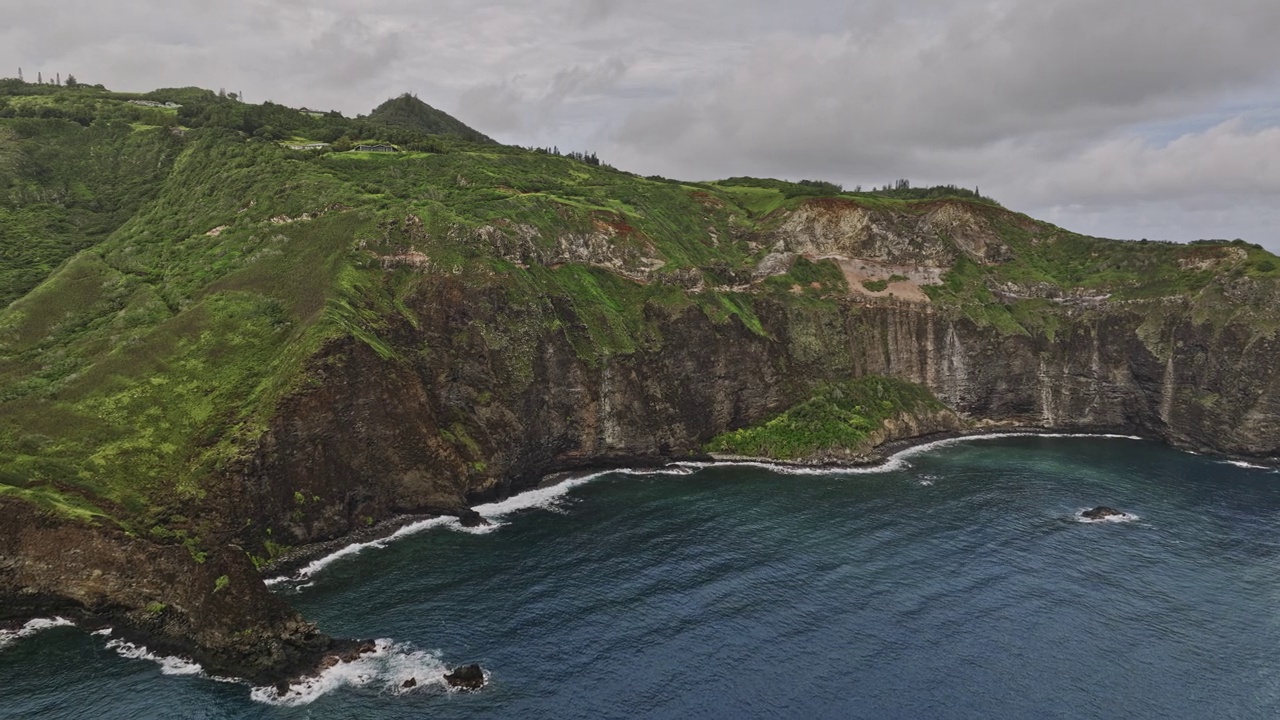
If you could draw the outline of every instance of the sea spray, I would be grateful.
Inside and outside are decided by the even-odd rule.
[[[395,642],[389,639],[380,639],[375,642],[375,650],[349,662],[339,663],[322,671],[319,675],[296,682],[282,694],[274,686],[254,687],[249,694],[253,700],[265,704],[293,707],[307,705],[326,694],[342,688],[372,688],[381,693],[397,695],[412,692],[433,691],[444,692],[451,690],[443,677],[449,670],[437,653],[417,649],[407,644]],[[410,688],[405,686],[411,680]]]

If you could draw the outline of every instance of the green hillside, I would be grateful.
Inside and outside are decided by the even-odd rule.
[[[316,117],[273,104],[249,105],[195,88],[129,96],[91,87],[58,90],[6,81],[0,85],[0,344],[0,490],[72,515],[101,514],[144,532],[161,527],[255,446],[283,398],[314,381],[307,362],[327,343],[354,337],[393,364],[406,360],[392,336],[420,321],[406,301],[449,277],[518,311],[478,330],[513,346],[513,372],[519,378],[521,343],[540,332],[563,332],[588,364],[643,348],[654,339],[653,313],[695,308],[713,322],[735,324],[765,336],[760,308],[822,309],[851,301],[845,276],[830,259],[792,257],[778,273],[756,272],[778,247],[773,233],[799,209],[870,213],[887,227],[908,227],[944,207],[1009,252],[999,262],[981,263],[950,249],[957,241],[939,229],[913,242],[938,245],[956,257],[939,282],[922,288],[935,306],[1011,334],[1041,332],[1059,321],[1051,296],[1057,292],[1139,299],[1174,294],[1211,300],[1239,277],[1269,283],[1280,274],[1280,261],[1254,245],[1222,243],[1183,245],[1123,243],[1086,237],[1028,218],[968,193],[852,192],[741,178],[721,183],[688,183],[650,178],[494,143],[408,95],[388,102],[366,118]],[[291,151],[289,138],[326,142],[374,139],[399,143],[405,152],[383,153]],[[137,98],[181,104],[163,111],[129,103]],[[1036,297],[1020,297],[1016,288],[1038,288]],[[867,287],[890,287],[888,277]]]
[[[405,128],[429,134],[448,135],[475,142],[493,142],[490,138],[469,127],[449,114],[432,107],[410,94],[406,94],[390,99],[378,106],[368,117],[369,121],[399,128]]]

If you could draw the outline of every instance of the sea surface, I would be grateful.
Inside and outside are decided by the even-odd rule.
[[[427,522],[393,541],[348,550],[274,586],[331,635],[385,638],[377,655],[332,672],[289,696],[206,677],[197,667],[52,621],[0,637],[0,717],[81,718],[757,718],[1272,718],[1280,716],[1280,475],[1131,439],[1000,437],[915,448],[876,471],[792,474],[760,466],[684,466],[659,474],[603,473],[478,509],[497,523],[485,532],[466,532],[446,521]],[[445,667],[475,661],[487,669],[488,685],[477,693],[446,692],[440,679]],[[1122,521],[1082,523],[1079,511],[1102,503],[1130,513]]]

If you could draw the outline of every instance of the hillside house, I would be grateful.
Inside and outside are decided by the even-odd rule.
[[[376,144],[370,145],[362,144],[356,146],[353,150],[364,152],[398,152],[398,149],[393,146],[384,144]]]
[[[294,150],[320,150],[330,146],[330,143],[308,143],[306,144],[289,144],[287,147]]]

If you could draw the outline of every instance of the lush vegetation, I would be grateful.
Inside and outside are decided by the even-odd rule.
[[[639,177],[603,165],[592,155],[570,156],[498,145],[407,95],[362,118],[241,102],[236,96],[188,87],[125,95],[94,86],[50,86],[4,80],[0,82],[0,490],[79,518],[109,516],[135,530],[199,544],[200,524],[179,511],[254,447],[282,398],[313,381],[307,363],[325,343],[341,338],[362,342],[390,362],[410,362],[395,333],[421,323],[413,302],[447,285],[494,310],[472,324],[489,347],[504,348],[502,372],[517,384],[530,382],[537,338],[561,332],[589,365],[662,344],[654,318],[695,311],[715,323],[770,337],[769,310],[833,317],[852,299],[844,276],[835,262],[797,257],[768,277],[755,272],[777,245],[770,233],[788,209],[826,197],[905,225],[950,202],[1010,252],[1001,263],[979,264],[961,253],[941,285],[924,288],[936,304],[1007,332],[1051,332],[1060,307],[1045,298],[1018,299],[1001,288],[1038,286],[1139,299],[1173,293],[1199,293],[1227,281],[1273,282],[1280,262],[1257,246],[1222,242],[1191,246],[1119,243],[1074,235],[950,188],[941,197],[903,187],[858,194],[821,181],[798,183],[740,178],[709,184]],[[832,387],[772,424],[717,441],[724,450],[791,456],[829,447],[855,447],[885,416],[933,404],[918,389],[881,378]],[[339,151],[357,141],[393,141],[404,151],[384,154]],[[329,152],[290,150],[299,141],[333,142]],[[133,100],[181,105],[177,108],[132,104]],[[466,432],[447,430],[463,446]]]
[[[490,138],[467,126],[455,118],[426,104],[413,95],[405,94],[396,98],[388,100],[376,108],[368,117],[368,121],[398,128],[403,128],[431,135],[450,135],[474,142],[492,142]]]
[[[925,388],[902,380],[875,376],[861,378],[824,387],[808,400],[761,424],[727,433],[714,439],[706,448],[711,452],[783,459],[803,459],[839,453],[859,454],[868,451],[867,440],[887,420],[903,414],[918,414],[942,410],[944,406]]]
[[[735,177],[718,181],[716,185],[726,188],[750,188],[776,191],[785,199],[842,196],[853,198],[879,198],[911,200],[960,199],[999,206],[995,200],[980,195],[978,191],[950,185],[912,188],[908,180],[899,180],[876,189],[865,190],[860,186],[847,192],[841,184],[818,180],[803,180],[795,182],[747,177]]]

